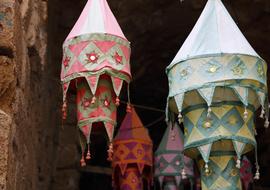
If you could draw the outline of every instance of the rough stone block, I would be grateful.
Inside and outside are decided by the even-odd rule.
[[[7,177],[8,159],[8,153],[9,137],[11,125],[11,120],[10,116],[1,110],[0,111],[0,153],[1,151],[0,158],[0,190],[6,190]]]

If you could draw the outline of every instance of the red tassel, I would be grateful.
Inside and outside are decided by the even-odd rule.
[[[91,102],[91,104],[94,104],[96,100],[96,98],[97,97],[93,96]]]
[[[82,157],[80,161],[81,167],[85,167],[86,165],[86,164],[83,154]]]
[[[120,105],[120,100],[118,96],[117,96],[116,100],[116,104],[115,102],[116,106],[118,106]]]
[[[127,104],[126,111],[126,112],[131,113],[131,108],[130,104]]]
[[[65,120],[66,120],[67,116],[67,103],[65,100],[62,106],[62,119]]]
[[[114,144],[110,143],[109,148],[107,151],[108,152],[108,156],[107,160],[110,161],[112,161],[113,157],[112,159],[113,155],[113,145]]]
[[[86,157],[86,160],[90,160],[91,158],[90,147],[88,143],[88,149]]]

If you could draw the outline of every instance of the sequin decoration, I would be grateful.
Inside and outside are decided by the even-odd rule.
[[[182,80],[186,80],[191,73],[192,72],[192,68],[189,66],[187,66],[183,68],[180,70],[180,79]]]
[[[245,70],[246,70],[246,65],[242,62],[238,62],[240,63],[236,63],[231,70],[232,71],[234,75],[241,76],[243,75]]]
[[[98,55],[94,52],[90,52],[92,53],[86,54],[87,58],[87,62],[90,63],[96,63],[98,59]]]
[[[70,59],[71,58],[67,56],[66,58],[65,56],[63,63],[64,67],[68,67],[69,65]]]
[[[122,56],[121,56],[116,52],[114,56],[114,58],[117,64],[118,62],[118,64],[122,63],[122,58],[123,60]]]
[[[264,70],[262,64],[257,64],[257,71],[258,75],[260,78],[264,78]]]

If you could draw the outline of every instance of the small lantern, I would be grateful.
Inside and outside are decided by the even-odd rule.
[[[113,177],[114,185],[116,189],[127,190],[143,190],[143,179],[145,178],[150,187],[152,180],[152,164],[153,160],[152,150],[153,146],[147,130],[143,125],[134,108],[131,105],[131,109],[127,113],[124,119],[117,135],[114,140],[113,147],[114,154],[112,163],[113,171]]]
[[[174,189],[178,189],[182,181],[189,178],[191,189],[192,189],[194,178],[193,166],[193,162],[189,157],[184,156],[183,151],[183,134],[176,122],[173,127],[172,122],[170,122],[163,137],[159,146],[155,154],[155,177],[157,177],[159,181],[161,188],[173,190]]]

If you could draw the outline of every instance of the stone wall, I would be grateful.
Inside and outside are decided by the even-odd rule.
[[[0,190],[18,190],[37,190],[48,189],[52,164],[53,144],[53,138],[54,118],[50,110],[55,110],[51,106],[54,99],[53,96],[55,85],[51,85],[53,80],[48,69],[46,52],[47,50],[47,0],[1,0],[0,3],[0,128]]]

